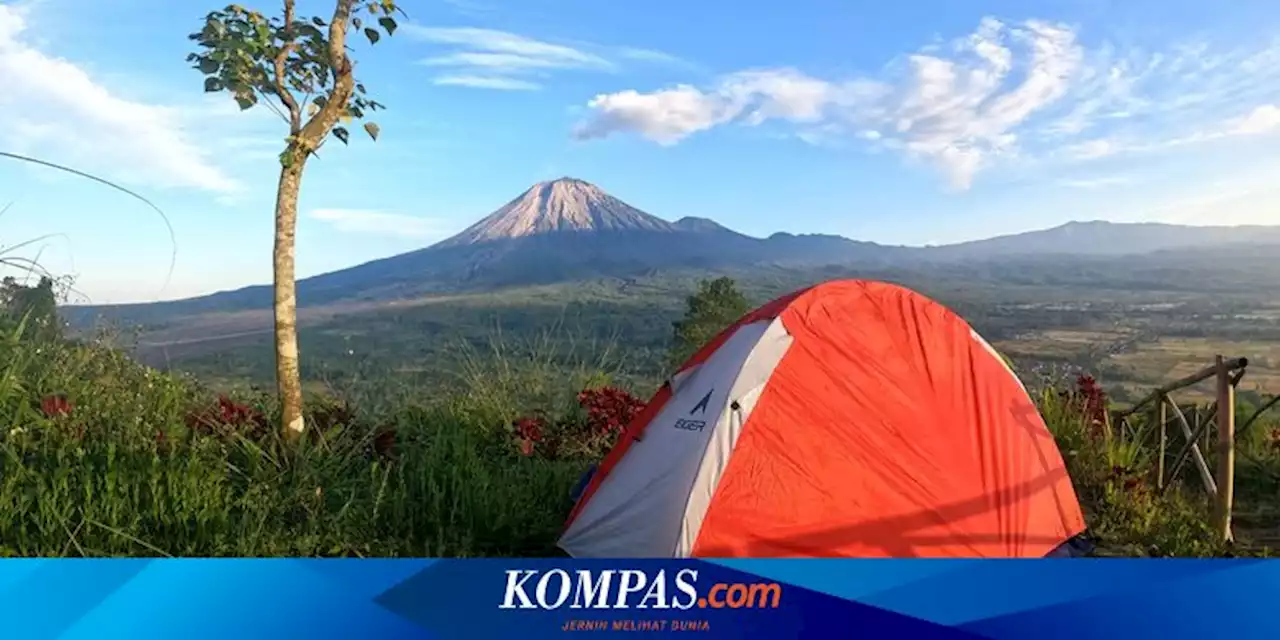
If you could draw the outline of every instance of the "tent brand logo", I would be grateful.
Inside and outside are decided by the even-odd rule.
[[[577,570],[572,573],[562,569],[553,569],[545,572],[534,570],[507,570],[505,590],[500,609],[539,609],[543,610],[574,609],[671,609],[686,610],[695,608],[729,609],[777,609],[780,605],[782,587],[776,583],[714,583],[702,595],[697,586],[698,570],[682,568],[669,578],[666,570],[659,570],[651,576],[642,570]]]
[[[691,431],[701,431],[705,428],[706,424],[705,420],[694,420],[681,418],[675,422],[674,428]],[[711,397],[714,392],[714,388],[707,392],[688,414],[690,416],[700,413],[705,415],[708,408]]]
[[[700,412],[704,414],[706,413],[711,397],[714,392],[714,388],[707,392],[705,396],[699,401],[689,413],[691,415]]]

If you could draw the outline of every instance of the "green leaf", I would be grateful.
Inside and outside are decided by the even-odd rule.
[[[325,27],[325,22],[321,18],[317,17],[313,17],[312,22],[318,27]]]
[[[376,141],[380,132],[379,126],[375,123],[371,122],[364,123],[364,128],[373,140]]]
[[[361,83],[357,83],[356,88],[359,93],[363,94],[367,93],[365,85]]]
[[[364,32],[366,36],[369,40],[371,44],[375,44],[379,41],[380,37],[380,33],[376,30],[371,28],[365,28]]]
[[[256,105],[258,100],[256,94],[252,93],[242,93],[235,96],[236,101],[242,111],[251,108]]]
[[[335,127],[333,130],[333,135],[339,139],[344,145],[348,144],[349,134],[347,130],[343,127]]]
[[[327,97],[322,95],[323,96],[316,96],[312,101],[315,106],[319,108],[323,108],[328,101]]]
[[[353,18],[353,27],[358,30],[362,28],[363,23],[360,17]]]
[[[203,74],[212,74],[217,72],[219,68],[219,63],[215,60],[208,58],[204,58],[199,61],[197,67]]]
[[[205,79],[204,86],[205,92],[216,92],[221,91],[224,87],[223,83],[219,78],[212,77]]]
[[[379,18],[378,22],[383,28],[389,36],[394,34],[398,26],[396,22],[393,18],[387,16],[385,17]]]

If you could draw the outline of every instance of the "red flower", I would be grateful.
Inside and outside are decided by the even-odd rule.
[[[189,429],[202,432],[237,430],[255,436],[264,432],[267,426],[265,416],[259,411],[251,407],[237,403],[222,394],[214,406],[188,415],[185,420]]]
[[[44,415],[49,418],[64,417],[69,415],[75,406],[62,395],[44,397],[41,402],[41,410]]]
[[[531,441],[539,441],[543,439],[542,431],[545,426],[545,421],[540,418],[531,418],[528,417],[517,420],[514,424],[515,432],[520,438]]]
[[[590,430],[598,435],[609,435],[624,430],[630,423],[644,408],[644,402],[623,390],[613,387],[602,387],[604,388],[584,390],[578,394],[578,402],[587,412],[588,426]]]
[[[1108,396],[1093,376],[1082,374],[1077,377],[1075,389],[1061,392],[1060,396],[1079,411],[1095,426],[1100,426],[1107,423],[1107,417],[1109,401]]]
[[[529,456],[533,454],[536,443],[543,441],[544,437],[544,430],[547,425],[545,419],[538,417],[524,417],[512,422],[512,429],[518,441],[521,455]]]

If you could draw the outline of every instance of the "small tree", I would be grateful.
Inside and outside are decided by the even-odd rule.
[[[738,291],[734,281],[726,276],[711,280],[702,280],[696,293],[688,297],[686,313],[682,319],[673,323],[673,340],[669,355],[669,365],[674,368],[681,365],[707,342],[750,310],[750,304],[744,295]]]
[[[35,286],[22,285],[11,275],[0,280],[0,310],[12,323],[24,325],[23,339],[37,341],[53,341],[61,338],[63,334],[61,322],[57,313],[57,306],[60,296],[56,287],[60,284],[48,276],[42,276]]]
[[[364,118],[365,113],[381,109],[383,105],[367,97],[365,87],[354,78],[354,65],[348,54],[347,36],[351,29],[362,32],[371,44],[376,44],[384,32],[390,37],[398,27],[393,15],[400,11],[395,0],[337,0],[329,22],[319,17],[297,17],[295,0],[283,0],[283,15],[268,18],[261,13],[234,4],[208,14],[202,30],[189,36],[201,49],[187,58],[205,77],[205,92],[229,92],[243,111],[263,103],[287,123],[289,133],[279,157],[281,168],[277,190],[273,257],[276,376],[286,437],[295,438],[304,431],[296,317],[295,244],[298,199],[304,166],[331,135],[346,144],[350,133],[338,124]],[[375,142],[380,130],[374,122],[365,122],[364,129]]]

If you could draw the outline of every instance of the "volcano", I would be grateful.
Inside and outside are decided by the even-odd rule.
[[[671,232],[679,230],[674,224],[644,212],[608,194],[593,184],[580,180],[566,177],[554,181],[538,183],[496,211],[458,234],[435,245],[440,248],[509,240],[550,233],[610,232],[629,231]]]
[[[632,278],[665,269],[711,269],[736,266],[832,264],[897,253],[905,250],[831,236],[777,234],[768,238],[750,237],[705,218],[688,217],[672,222],[640,210],[584,180],[566,177],[536,184],[459,233],[426,248],[303,279],[297,285],[299,305],[307,306],[351,300],[367,302],[597,278]],[[267,308],[272,304],[269,286],[255,286],[178,301],[126,306],[146,307],[160,315]]]

